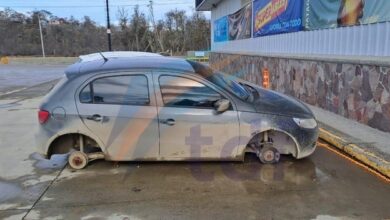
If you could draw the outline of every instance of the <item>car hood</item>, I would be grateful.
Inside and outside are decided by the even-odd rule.
[[[270,90],[255,86],[255,88],[259,95],[254,98],[253,104],[256,112],[263,113],[281,115],[294,117],[305,118],[314,118],[313,114],[309,108],[304,104],[300,101],[292,97]]]

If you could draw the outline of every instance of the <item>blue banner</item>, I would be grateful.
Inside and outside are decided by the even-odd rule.
[[[253,36],[256,37],[275,34],[299,31],[303,29],[302,19],[303,7],[303,0],[255,0],[253,3]]]
[[[228,39],[228,17],[226,16],[223,17],[215,21],[214,22],[214,29],[213,27],[214,33],[214,42],[220,42],[227,41]]]

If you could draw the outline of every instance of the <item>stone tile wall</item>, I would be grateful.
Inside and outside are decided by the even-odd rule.
[[[301,59],[267,57],[252,55],[242,55],[219,53],[210,53],[210,66],[215,69],[237,76],[260,85],[262,84],[262,69],[268,68],[271,80],[271,89],[296,97],[309,104],[318,106],[322,108],[343,116],[386,132],[390,132],[390,68],[385,66],[367,65],[325,61],[313,61]]]

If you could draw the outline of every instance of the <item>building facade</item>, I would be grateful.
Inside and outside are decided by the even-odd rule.
[[[298,98],[308,103],[386,132],[390,132],[390,16],[390,1],[382,0],[371,1],[357,0],[314,0],[196,0],[196,10],[205,11],[211,11],[211,38],[212,44],[210,56],[210,65],[214,68],[233,74],[258,84],[263,84],[263,74],[266,69],[269,73],[270,83],[270,88]]]

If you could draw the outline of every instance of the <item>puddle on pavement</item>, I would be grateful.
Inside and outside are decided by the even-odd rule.
[[[314,219],[314,217],[312,220],[351,220],[355,218],[350,218],[345,216],[341,217],[332,216],[326,215],[319,215]]]
[[[3,108],[9,108],[18,106],[22,106],[21,105],[19,102],[23,100],[13,99],[5,99],[1,100],[0,98],[0,109]]]
[[[0,108],[7,108],[19,106],[22,104],[18,103],[7,103],[5,104],[0,104]]]
[[[5,209],[12,209],[24,207],[27,205],[30,206],[44,191],[47,186],[55,177],[55,173],[62,169],[67,163],[68,154],[60,155],[53,155],[50,160],[46,159],[41,155],[37,153],[34,153],[30,155],[29,159],[34,161],[33,165],[36,171],[31,174],[18,177],[20,178],[10,180],[8,179],[2,179],[0,176],[0,210]]]
[[[0,180],[0,203],[4,202],[11,199],[18,197],[22,192],[22,189],[14,184],[3,181]]]
[[[13,109],[8,109],[8,111],[13,111],[28,110],[38,110],[38,108],[11,108]]]
[[[51,159],[50,160],[45,158],[41,155],[39,153],[35,153],[31,154],[30,158],[36,161],[33,166],[39,170],[58,170],[63,168],[67,163],[68,158],[69,154],[58,154],[52,155]]]
[[[295,186],[314,185],[322,178],[322,174],[318,175],[315,165],[311,159],[304,159],[298,162],[290,158],[284,158],[279,164],[260,164],[256,156],[248,155],[245,163],[226,163],[214,164],[217,166],[210,166],[206,163],[200,164],[190,165],[190,170],[195,179],[200,180],[211,181],[220,176],[224,176],[235,181],[243,181],[249,183],[258,183],[259,181],[265,184],[274,184],[285,185],[294,184]],[[215,167],[220,167],[220,169],[215,169]]]
[[[28,175],[15,179],[9,180],[0,178],[0,210],[17,209],[29,209],[34,203],[42,194],[50,183],[52,179],[43,181],[39,180],[39,176],[33,175]],[[36,182],[31,185],[26,185],[25,182]]]

